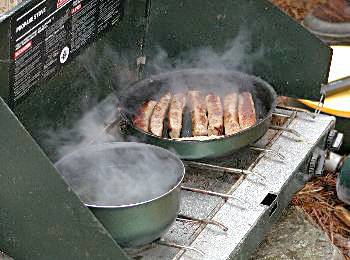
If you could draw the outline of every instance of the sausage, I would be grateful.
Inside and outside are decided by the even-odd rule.
[[[207,95],[205,99],[208,113],[208,136],[219,136],[223,134],[224,127],[223,120],[223,110],[221,101],[220,97],[214,94],[211,93]]]
[[[168,114],[169,125],[168,126],[168,131],[170,138],[179,138],[181,133],[183,117],[183,114],[186,103],[186,95],[182,93],[181,93],[174,95],[174,96],[171,102]]]
[[[163,127],[164,120],[170,104],[172,96],[170,92],[169,92],[162,96],[160,100],[155,106],[151,117],[150,124],[150,129],[151,133],[157,136],[161,137],[163,132]]]
[[[149,132],[149,125],[151,116],[154,108],[157,103],[156,101],[152,100],[148,101],[147,101],[142,104],[133,118],[133,122],[134,126],[146,132]]]
[[[241,129],[245,129],[250,127],[256,124],[256,118],[255,107],[253,99],[251,93],[247,92],[243,92],[239,94],[238,111],[239,118],[239,122]]]
[[[231,135],[240,131],[240,128],[238,116],[238,94],[237,92],[233,92],[225,96],[224,101],[224,121],[225,135]]]
[[[192,135],[195,136],[207,136],[208,134],[208,119],[206,114],[207,110],[205,100],[202,94],[198,91],[190,91],[188,92],[190,107],[191,105],[191,109],[192,131]]]

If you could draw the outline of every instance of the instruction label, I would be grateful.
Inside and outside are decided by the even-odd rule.
[[[40,0],[38,1],[32,1],[12,16],[11,23],[11,29],[10,52],[12,62],[9,75],[10,89],[10,99],[16,101],[26,94],[41,80],[46,79],[52,76],[82,48],[95,39],[101,33],[119,21],[122,15],[121,0]]]

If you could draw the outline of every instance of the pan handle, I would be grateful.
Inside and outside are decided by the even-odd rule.
[[[123,109],[124,108],[118,107],[117,106],[117,110],[120,115],[121,119],[127,122],[127,123],[131,123],[127,116],[126,115]]]
[[[121,134],[127,135],[128,133],[127,134],[128,125],[132,125],[131,121],[129,119],[125,113],[123,109],[124,108],[118,107],[117,110],[118,111],[120,116],[119,117],[118,126],[119,124],[119,129]]]

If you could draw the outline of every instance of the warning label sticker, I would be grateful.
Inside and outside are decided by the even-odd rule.
[[[96,38],[98,34],[109,27],[121,18],[121,5],[120,0],[115,1],[107,0],[58,0],[54,1],[48,0],[33,0],[15,14],[11,20],[11,39],[10,48],[12,63],[9,74],[10,90],[10,98],[14,101],[18,100],[26,94],[41,80],[46,79],[52,76],[59,70],[62,65],[66,63],[73,57],[76,52]]]

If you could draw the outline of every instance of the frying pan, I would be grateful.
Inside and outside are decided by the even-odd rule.
[[[77,194],[81,200],[94,214],[110,233],[117,243],[124,247],[132,247],[150,243],[163,235],[170,227],[178,215],[180,204],[180,185],[184,177],[185,169],[180,159],[170,152],[159,147],[140,143],[126,142],[117,142],[94,145],[78,150],[65,156],[57,162],[55,166],[69,185]]]
[[[246,146],[254,142],[263,136],[270,126],[272,114],[276,106],[276,94],[272,86],[260,78],[237,71],[223,71],[200,69],[188,69],[159,74],[137,82],[128,87],[124,92],[120,94],[120,109],[122,120],[123,132],[128,136],[132,136],[139,141],[155,145],[172,151],[178,155],[181,159],[198,159],[212,157],[219,157]],[[135,127],[132,122],[133,116],[143,102],[153,99],[158,100],[165,92],[169,91],[176,92],[190,90],[200,90],[205,93],[210,92],[218,93],[224,95],[230,91],[234,90],[251,92],[254,100],[257,119],[257,123],[251,127],[234,134],[208,140],[182,140],[166,138],[166,128],[163,137],[159,137]],[[186,131],[192,127],[190,121],[184,118],[183,127]]]

